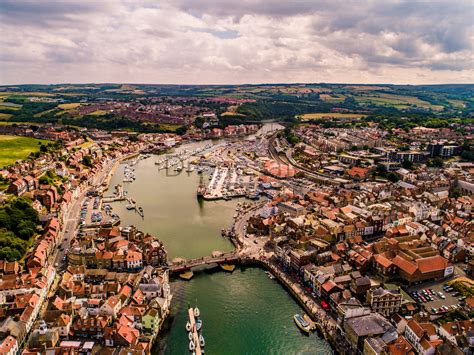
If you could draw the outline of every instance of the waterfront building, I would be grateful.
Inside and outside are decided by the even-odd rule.
[[[373,312],[377,312],[387,317],[399,311],[401,306],[402,301],[402,297],[401,293],[399,289],[393,289],[387,290],[380,287],[374,290],[368,291],[367,299]]]

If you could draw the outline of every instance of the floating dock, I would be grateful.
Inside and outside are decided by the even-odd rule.
[[[195,345],[195,350],[194,348],[193,353],[197,355],[201,355],[203,353],[201,347],[200,339],[196,324],[196,322],[194,308],[190,307],[188,309],[189,322],[191,326],[192,339],[189,341],[193,341]]]

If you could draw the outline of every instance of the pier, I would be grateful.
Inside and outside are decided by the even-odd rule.
[[[191,332],[192,334],[192,339],[189,340],[193,342],[194,342],[195,348],[193,352],[197,355],[201,355],[202,351],[200,342],[199,335],[196,324],[195,313],[194,309],[190,306],[188,309],[189,322],[191,326],[190,334]]]
[[[115,194],[112,196],[104,196],[102,200],[103,200],[104,203],[108,203],[118,201],[122,201],[126,199],[124,190],[122,185],[119,184],[115,186]]]

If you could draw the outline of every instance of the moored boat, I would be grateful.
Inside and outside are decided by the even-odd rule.
[[[186,329],[188,332],[191,331],[191,325],[189,321],[186,323]]]
[[[231,264],[223,264],[219,266],[222,268],[221,269],[228,272],[233,272],[235,269],[235,265]]]
[[[311,329],[310,323],[309,323],[299,314],[295,314],[293,318],[295,322],[299,329],[308,334],[310,333]]]
[[[267,278],[274,279],[275,279],[275,276],[268,271],[265,271],[265,274],[269,277]]]
[[[194,275],[192,271],[186,271],[188,272],[184,272],[180,274],[179,275],[180,278],[186,280],[190,280]]]
[[[196,348],[193,340],[192,339],[189,343],[189,351],[191,351],[191,352],[195,350],[195,348]]]
[[[199,331],[201,329],[202,325],[202,320],[200,319],[199,318],[196,322],[196,330]]]

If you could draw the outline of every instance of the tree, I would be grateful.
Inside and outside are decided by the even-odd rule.
[[[390,182],[395,183],[399,181],[399,176],[392,172],[390,172],[387,174],[387,178]]]
[[[381,176],[385,176],[387,174],[387,170],[386,166],[382,165],[383,164],[378,164],[376,167],[376,173]]]
[[[428,160],[427,165],[429,167],[431,167],[442,168],[444,164],[443,160],[439,157],[434,157],[436,158],[430,159]]]
[[[82,160],[82,162],[85,166],[90,167],[92,167],[93,166],[92,159],[90,155],[86,155]]]
[[[401,164],[404,169],[406,169],[411,170],[413,167],[413,162],[409,160],[405,159],[406,160],[403,160],[402,164]]]

